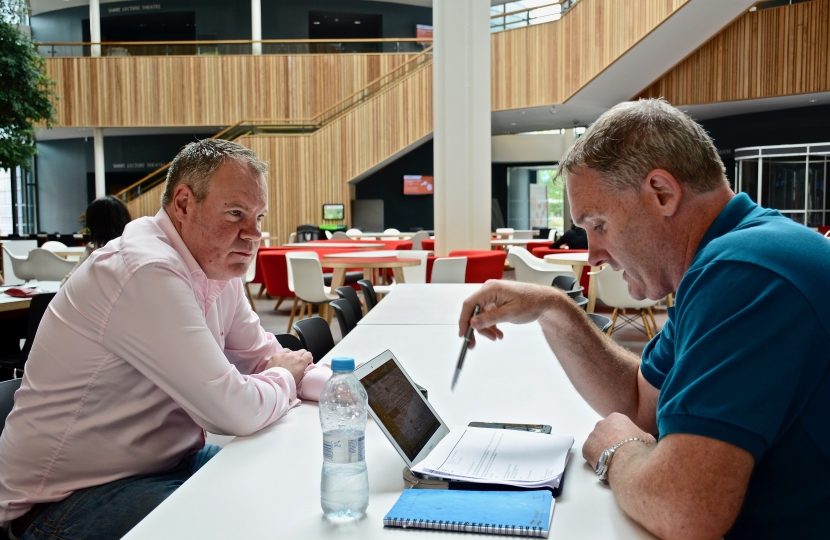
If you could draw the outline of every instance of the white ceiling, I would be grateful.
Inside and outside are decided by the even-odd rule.
[[[122,128],[104,128],[103,132],[105,137],[116,136],[188,134],[209,135],[213,135],[223,130],[226,126],[207,127],[203,126],[196,126],[192,127],[144,127]],[[41,129],[36,130],[35,136],[38,141],[42,141],[94,137],[93,128],[59,128]]]

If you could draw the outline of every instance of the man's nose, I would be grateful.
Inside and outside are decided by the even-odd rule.
[[[588,261],[590,266],[597,267],[607,262],[608,262],[609,256],[608,252],[596,241],[589,239],[588,250]]]
[[[246,223],[246,225],[240,233],[240,238],[253,242],[257,244],[259,243],[262,237],[261,227],[260,222],[255,220],[255,221]]]

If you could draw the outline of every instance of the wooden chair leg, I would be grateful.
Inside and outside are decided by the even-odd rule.
[[[265,285],[263,284],[261,284],[259,291],[257,295],[257,299],[261,299],[262,296],[265,290]]]
[[[655,318],[653,312],[652,307],[649,307],[648,310],[649,315],[651,320],[653,333],[657,334],[657,327]]]
[[[280,306],[286,298],[287,297],[279,297],[279,299],[274,309],[275,311],[278,310]]]
[[[612,323],[610,327],[608,329],[606,333],[610,336],[613,332],[619,312],[619,308],[614,308],[614,310],[612,316]]]
[[[648,319],[647,314],[645,309],[640,309],[640,313],[643,323],[646,335],[649,339],[653,338],[653,334],[650,327],[650,323]]]
[[[295,316],[297,313],[298,300],[299,300],[296,296],[294,299],[292,308],[289,322],[288,324],[287,333],[291,333],[292,331],[292,327],[294,320]]]
[[[325,315],[324,317],[326,321],[329,325],[331,324],[332,314],[333,310],[329,304],[321,304],[320,306],[321,310],[325,309]]]
[[[255,303],[250,290],[250,284],[245,282],[244,286],[245,292],[251,306],[252,310],[256,313],[257,311]]]
[[[309,318],[313,317],[313,304],[309,303],[307,303],[307,317]]]

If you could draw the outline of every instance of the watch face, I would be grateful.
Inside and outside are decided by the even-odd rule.
[[[607,469],[607,462],[609,457],[611,453],[607,448],[601,455],[597,463],[596,470],[596,474],[601,478],[604,476]]]

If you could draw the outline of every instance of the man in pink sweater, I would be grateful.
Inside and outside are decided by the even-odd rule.
[[[316,400],[328,373],[314,369],[309,352],[283,350],[272,334],[266,333],[246,299],[240,278],[254,259],[261,236],[260,225],[267,208],[266,167],[252,151],[234,143],[210,139],[186,145],[170,167],[160,210],[155,216],[136,219],[127,226],[122,236],[92,254],[54,298],[41,322],[12,411],[0,439],[0,524],[10,538],[120,538],[220,449],[205,444],[204,430],[219,434],[248,435],[274,423],[303,397]]]

